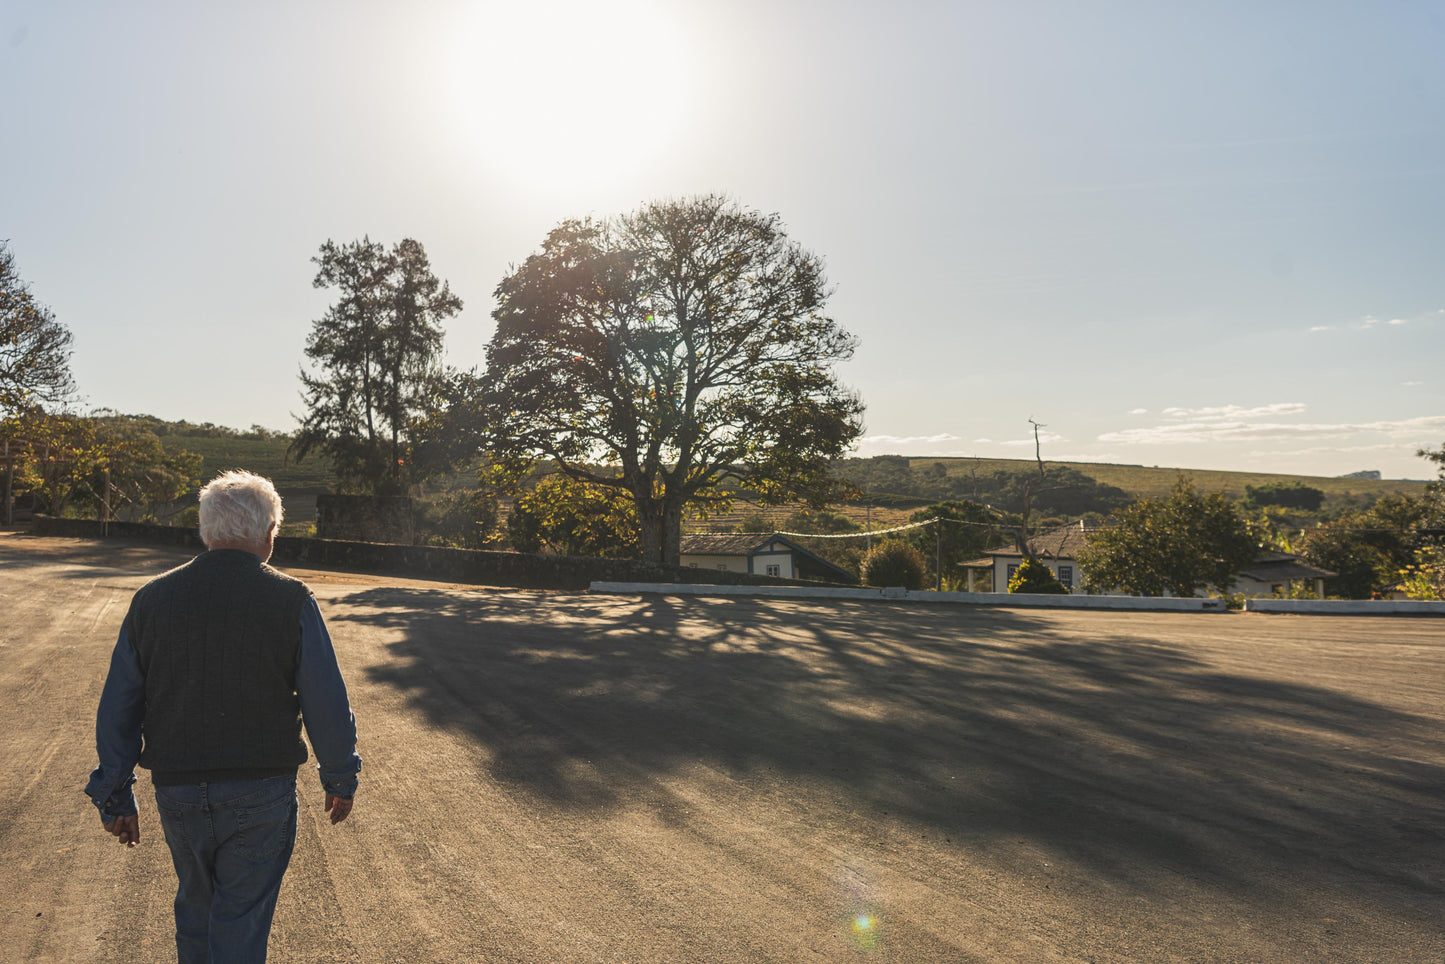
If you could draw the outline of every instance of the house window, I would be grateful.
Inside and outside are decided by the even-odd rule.
[[[780,577],[780,565],[773,564],[766,566],[766,574],[771,577]]]
[[[1058,569],[1058,578],[1061,584],[1066,588],[1073,588],[1073,567],[1060,565]]]

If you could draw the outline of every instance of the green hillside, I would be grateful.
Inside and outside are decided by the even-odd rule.
[[[1093,478],[1101,483],[1118,487],[1133,496],[1155,498],[1167,495],[1180,474],[1192,479],[1198,489],[1205,491],[1223,491],[1228,498],[1243,498],[1246,485],[1259,486],[1267,483],[1295,481],[1325,491],[1328,503],[1353,497],[1364,497],[1370,500],[1389,494],[1420,495],[1426,482],[1420,481],[1386,480],[1369,480],[1301,475],[1098,463],[1046,461],[1046,466],[1067,466]],[[1031,460],[948,458],[909,458],[909,466],[917,472],[942,462],[949,476],[968,475],[971,470],[981,475],[999,471],[1020,472],[1034,470],[1036,463]],[[1421,474],[1429,475],[1429,467],[1422,461]]]
[[[317,453],[310,454],[304,461],[287,460],[286,449],[290,439],[284,437],[263,439],[232,437],[169,435],[161,439],[166,449],[184,449],[203,456],[202,477],[208,479],[223,471],[241,469],[268,477],[282,491],[299,493],[328,491],[334,481],[329,460]]]
[[[1230,499],[1244,497],[1246,487],[1283,482],[1298,482],[1324,491],[1327,509],[1355,502],[1371,502],[1386,494],[1420,495],[1425,484],[1421,481],[1369,480],[1286,474],[1098,463],[1047,461],[1046,465],[1074,470],[1104,486],[1116,487],[1132,498],[1166,496],[1180,474],[1187,476],[1203,491],[1223,491]],[[295,495],[329,491],[335,482],[329,459],[317,452],[300,462],[287,457],[288,436],[263,437],[215,426],[151,421],[167,448],[184,448],[203,457],[202,475],[207,479],[227,469],[245,469],[271,478],[279,489]],[[910,486],[889,484],[888,468],[901,483],[898,471],[906,466],[903,476],[932,480],[935,485],[977,477],[984,478],[1001,472],[1016,475],[1034,471],[1033,460],[879,456],[871,459],[847,459],[841,468],[845,477],[853,475],[869,496],[902,495]],[[897,507],[900,511],[931,500],[930,496],[917,491],[917,498],[901,498]],[[1422,462],[1421,475],[1429,475],[1428,467]]]

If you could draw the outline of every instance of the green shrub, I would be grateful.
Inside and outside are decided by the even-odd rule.
[[[1025,558],[1008,581],[1007,591],[1011,593],[1067,594],[1068,590],[1057,579],[1047,565],[1032,559]]]
[[[456,491],[443,494],[432,501],[416,503],[414,522],[418,544],[448,546],[470,549],[479,549],[485,547],[498,522],[498,508],[496,500],[480,491]]]
[[[901,541],[889,540],[876,545],[861,561],[861,574],[866,585],[884,587],[903,587],[910,590],[922,588],[925,569],[925,562],[916,548]]]

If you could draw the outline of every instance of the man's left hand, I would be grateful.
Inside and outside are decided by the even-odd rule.
[[[103,815],[102,820],[105,830],[117,837],[119,841],[129,847],[135,847],[140,840],[138,814],[115,818],[110,822],[106,822]]]

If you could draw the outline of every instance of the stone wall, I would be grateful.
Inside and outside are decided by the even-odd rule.
[[[273,560],[276,564],[325,569],[333,568],[486,585],[540,589],[585,590],[595,581],[722,585],[826,585],[715,570],[648,566],[638,561],[285,537],[276,538]],[[139,523],[102,522],[37,516],[32,530],[36,535],[125,539],[186,547],[199,551],[204,548],[196,529]]]
[[[405,497],[342,495],[326,493],[315,496],[316,536],[321,539],[410,545],[414,541],[413,510],[412,499]]]

